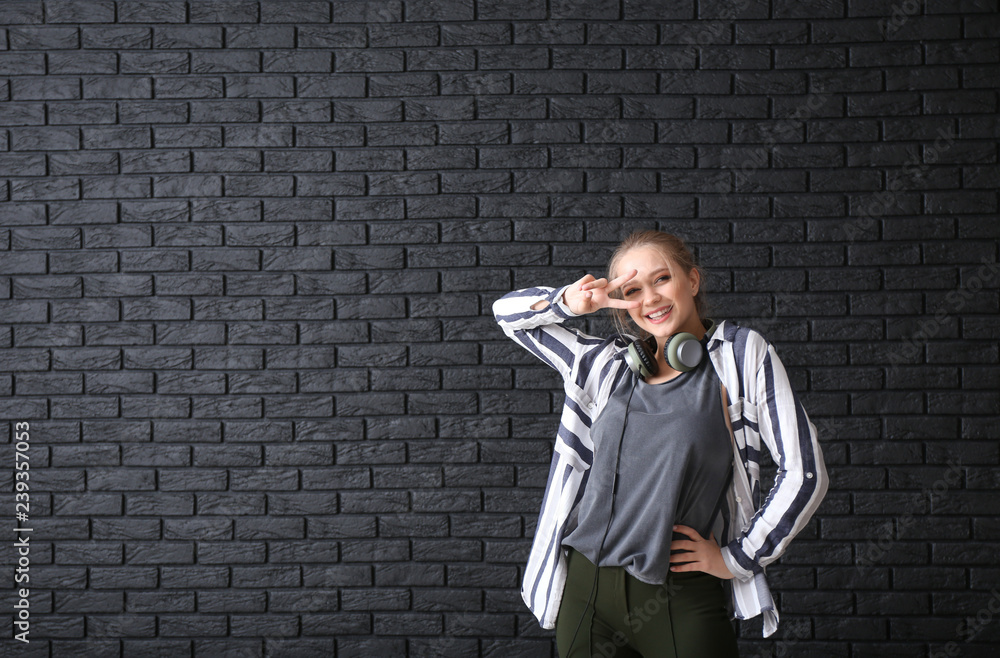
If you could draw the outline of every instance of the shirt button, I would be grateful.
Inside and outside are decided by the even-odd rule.
[[[741,502],[741,497],[737,496],[736,499],[737,502]]]
[[[808,472],[805,474],[807,478],[811,478],[813,477],[813,473],[812,472]]]
[[[596,403],[591,402],[591,403],[588,404],[588,407],[592,409],[596,407]]]

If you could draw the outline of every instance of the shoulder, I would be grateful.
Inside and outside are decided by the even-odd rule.
[[[733,320],[727,319],[719,322],[714,338],[731,345],[727,351],[742,366],[741,370],[745,371],[749,370],[749,376],[753,374],[764,361],[771,346],[769,339],[761,332],[753,328],[742,325]]]
[[[750,345],[770,345],[770,341],[759,331],[753,328],[739,324],[736,320],[725,319],[718,322],[716,333],[713,337],[739,346]]]
[[[614,333],[603,338],[601,342],[601,348],[598,352],[600,356],[589,366],[603,368],[603,362],[622,358],[627,351],[629,346],[634,341],[639,338],[627,333],[624,334]]]
[[[622,365],[629,346],[637,337],[626,333],[624,334],[614,333],[596,341],[595,348],[588,357],[580,360],[574,377],[582,387],[582,382],[591,380],[590,373],[597,371],[601,375],[597,378],[601,383],[605,379],[616,377],[619,368],[607,366],[617,362]]]
[[[628,333],[621,334],[615,333],[608,337],[607,340],[619,348],[627,348],[633,341],[638,340],[638,337]]]

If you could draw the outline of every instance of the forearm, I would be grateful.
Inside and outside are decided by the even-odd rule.
[[[774,484],[760,509],[756,511],[748,526],[725,548],[723,558],[736,576],[745,579],[777,559],[783,554],[794,537],[806,526],[824,498],[828,487],[828,477],[815,426],[809,419],[789,381],[784,367],[770,345],[757,373],[755,387],[762,394],[757,398],[758,424],[761,440],[766,445],[778,467]]]
[[[798,481],[787,472],[784,483],[775,486],[768,495],[768,501],[755,515],[752,524],[721,549],[727,568],[739,579],[746,581],[783,555],[792,541],[807,525],[824,497],[828,486],[827,474],[824,467],[820,466],[815,469],[813,477]]]
[[[556,288],[545,286],[536,286],[510,292],[493,303],[494,317],[508,335],[513,331],[520,329],[529,329],[536,326],[561,322],[568,318],[576,316],[564,303],[562,292],[567,286]]]
[[[542,361],[559,371],[564,377],[568,376],[573,366],[576,352],[580,350],[579,337],[559,325],[570,315],[558,301],[561,289],[543,285],[511,291],[493,303],[493,310],[496,321],[506,335],[526,348]]]

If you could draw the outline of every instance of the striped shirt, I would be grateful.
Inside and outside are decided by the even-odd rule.
[[[828,478],[816,431],[792,388],[772,344],[756,331],[726,320],[717,324],[707,343],[708,354],[728,397],[728,423],[732,427],[734,475],[726,495],[725,512],[718,517],[713,530],[724,561],[734,578],[725,580],[730,618],[748,619],[763,614],[763,637],[770,637],[777,629],[779,616],[765,576],[765,567],[783,554],[794,537],[806,526],[827,492]],[[492,311],[503,332],[560,373],[564,381],[565,400],[539,516],[521,587],[522,598],[544,629],[554,629],[568,573],[567,551],[561,541],[575,525],[594,450],[589,430],[628,367],[622,358],[633,336],[594,337],[560,324],[575,315],[561,299],[566,288],[538,286],[510,292],[494,302]],[[774,485],[761,506],[760,469],[762,441],[777,467]],[[534,311],[531,306],[543,299],[549,304]]]

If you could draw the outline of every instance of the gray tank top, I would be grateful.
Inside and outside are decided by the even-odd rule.
[[[622,566],[638,580],[652,584],[663,584],[669,571],[670,541],[689,537],[671,529],[675,523],[692,527],[707,539],[718,513],[722,510],[732,471],[733,453],[729,432],[723,416],[718,375],[706,354],[695,369],[658,384],[647,384],[628,368],[590,429],[595,446],[594,457],[579,509],[579,524],[563,538],[562,544],[582,552],[592,563],[597,563],[597,552],[611,516],[598,566]],[[611,517],[612,485],[620,436],[622,440],[614,513]],[[628,423],[623,422],[628,402]]]

